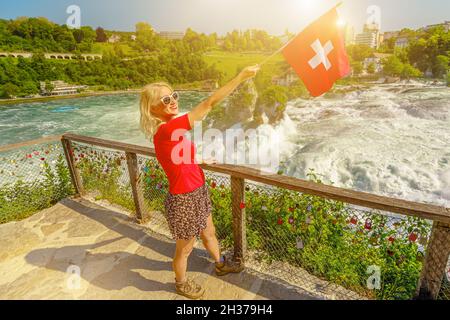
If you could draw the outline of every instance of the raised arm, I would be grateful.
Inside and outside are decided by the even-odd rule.
[[[239,73],[239,75],[222,87],[212,94],[210,97],[203,101],[188,113],[189,121],[192,128],[194,125],[195,121],[200,121],[210,112],[213,107],[225,98],[230,94],[243,82],[255,76],[258,71],[260,67],[257,65],[253,66],[247,67]]]

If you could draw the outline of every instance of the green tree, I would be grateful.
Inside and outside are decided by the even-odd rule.
[[[404,66],[400,59],[397,56],[393,55],[383,60],[382,64],[383,66],[383,73],[389,76],[400,76],[402,73]]]
[[[107,41],[107,37],[105,32],[103,28],[99,27],[96,30],[96,42],[105,42]]]
[[[415,68],[411,65],[407,63],[408,64],[404,64],[400,75],[401,75],[402,78],[407,78],[405,79],[421,77],[423,74],[419,69]]]
[[[370,63],[367,67],[367,72],[370,74],[374,74],[376,70],[375,69],[375,65],[374,63]]]
[[[432,68],[433,75],[438,78],[442,78],[443,77],[447,74],[449,70],[450,60],[449,56],[443,55],[438,55],[436,58]]]
[[[367,58],[372,56],[374,52],[374,49],[366,45],[361,45],[357,44],[359,45],[351,45],[347,46],[347,52],[351,58],[355,61],[359,61],[362,62]]]
[[[74,29],[73,32],[74,39],[75,39],[77,43],[81,43],[84,39],[84,34],[82,30],[80,29]]]
[[[353,61],[351,64],[351,66],[353,73],[354,76],[358,76],[362,74],[363,70],[363,64],[359,61]]]
[[[20,92],[20,88],[16,85],[11,83],[6,83],[6,84],[2,86],[1,90],[2,96],[3,97],[8,99],[16,97]]]
[[[47,93],[51,93],[54,89],[54,87],[51,81],[47,80],[46,82],[45,80],[45,90]]]

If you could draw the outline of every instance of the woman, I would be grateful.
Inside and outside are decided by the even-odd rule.
[[[244,69],[239,75],[183,116],[178,117],[178,95],[168,84],[161,82],[148,85],[142,91],[140,104],[141,120],[140,118],[141,129],[147,137],[153,136],[156,156],[167,176],[169,183],[169,193],[165,201],[166,217],[172,235],[176,242],[176,248],[172,266],[175,273],[175,284],[177,293],[192,299],[199,299],[204,293],[204,289],[190,278],[186,276],[187,262],[197,237],[201,238],[205,247],[215,262],[215,271],[217,275],[222,275],[241,272],[244,267],[240,264],[233,264],[221,255],[216,236],[211,214],[211,204],[204,174],[202,170],[195,161],[195,145],[183,136],[186,131],[192,129],[196,121],[201,121],[210,111],[216,105],[236,89],[242,82],[254,77],[259,69],[259,66],[251,66]],[[191,150],[188,161],[184,161],[186,157],[182,150]],[[184,158],[183,162],[178,158]]]

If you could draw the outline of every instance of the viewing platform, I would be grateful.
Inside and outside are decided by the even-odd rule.
[[[203,165],[213,207],[213,218],[221,248],[230,258],[243,260],[247,268],[243,273],[218,277],[214,274],[213,263],[199,241],[190,257],[188,270],[207,290],[204,299],[410,299],[419,298],[448,300],[450,296],[450,209],[429,204],[419,203],[325,185],[312,172],[308,181],[282,175],[263,173],[251,168],[234,165]],[[175,248],[164,215],[163,203],[168,190],[168,183],[152,148],[68,133],[0,147],[0,276],[0,299],[185,299],[175,293],[171,261]]]
[[[186,299],[175,293],[171,261],[175,247],[174,242],[152,231],[149,226],[136,224],[134,218],[123,212],[95,204],[87,200],[80,199],[67,199],[22,221],[0,225],[0,237],[2,244],[0,250],[0,299],[152,299],[177,300]],[[285,284],[277,282],[251,271],[219,278],[213,274],[214,267],[205,250],[197,246],[189,259],[189,273],[207,288],[205,299],[231,299],[235,300],[270,299],[313,299],[313,296]],[[80,269],[80,277],[76,276]]]

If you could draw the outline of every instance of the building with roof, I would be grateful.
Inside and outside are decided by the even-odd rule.
[[[374,49],[378,49],[380,44],[380,33],[379,26],[376,24],[366,24],[365,23],[364,28],[362,33],[356,35],[355,40],[355,44],[364,45],[366,45]]]
[[[50,81],[50,83],[53,88],[49,90],[46,86],[46,82],[40,82],[40,87],[42,96],[43,95],[51,96],[60,95],[66,95],[77,94],[79,91],[87,88],[87,86],[83,85],[72,85],[60,80],[56,81]]]

